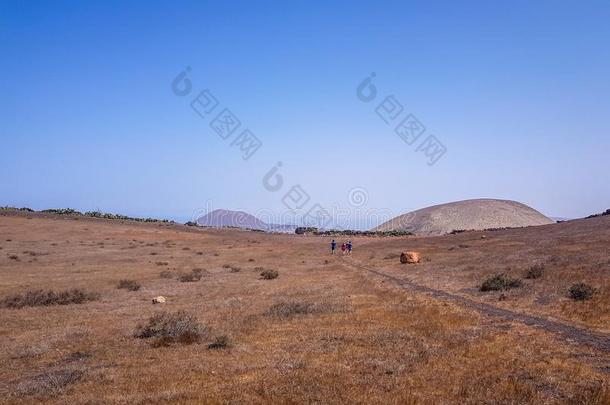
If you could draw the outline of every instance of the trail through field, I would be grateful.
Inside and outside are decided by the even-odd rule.
[[[405,278],[400,278],[375,269],[352,258],[347,258],[343,263],[353,268],[366,271],[392,281],[403,289],[425,294],[433,298],[453,302],[464,307],[476,310],[487,316],[518,322],[555,334],[568,342],[582,344],[606,353],[610,353],[610,335],[592,331],[576,326],[557,321],[500,308],[441,290],[436,289],[417,284]]]

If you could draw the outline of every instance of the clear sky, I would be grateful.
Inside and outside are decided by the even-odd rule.
[[[201,2],[37,2],[1,1],[0,6],[0,205],[29,206],[36,209],[59,207],[106,211],[132,215],[187,219],[195,212],[210,207],[279,213],[286,210],[282,199],[292,186],[299,184],[310,197],[303,210],[317,203],[329,210],[342,209],[353,219],[354,210],[376,209],[397,214],[430,205],[469,198],[489,197],[518,200],[554,217],[578,217],[610,209],[610,3],[606,1],[545,1],[297,2],[227,1]],[[406,115],[414,113],[427,131],[410,146],[394,132],[396,124]],[[242,122],[240,128],[225,141],[211,128],[210,122],[226,107]],[[199,117],[190,106],[191,101],[205,88],[220,102],[210,116]],[[243,160],[239,144],[230,145],[246,127],[263,143],[248,160]],[[375,110],[391,94],[405,108],[397,120],[386,124]],[[433,166],[418,146],[431,133],[445,146],[446,152]],[[188,66],[192,92],[182,97],[173,93],[171,81]],[[263,185],[263,177],[279,161],[284,188],[273,192]],[[366,103],[357,97],[357,86],[374,71],[375,100]]]

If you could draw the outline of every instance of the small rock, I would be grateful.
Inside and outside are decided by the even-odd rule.
[[[166,302],[166,298],[163,296],[157,296],[152,299],[152,303],[155,304],[165,304]]]

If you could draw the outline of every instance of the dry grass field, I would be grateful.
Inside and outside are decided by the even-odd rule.
[[[470,232],[437,237],[355,238],[352,257],[330,256],[327,237],[268,234],[248,231],[200,229],[178,225],[136,223],[77,217],[4,212],[0,216],[0,402],[11,403],[47,402],[52,403],[295,403],[520,404],[527,403],[610,404],[610,216],[530,228],[485,232]],[[497,308],[575,327],[582,333],[572,339],[544,326],[528,324],[396,283],[397,279]],[[482,281],[500,272],[521,281],[520,287],[502,291],[480,292]],[[569,287],[582,281],[596,289],[591,299],[580,301],[570,298]],[[147,325],[150,318],[170,320],[160,328],[183,331],[178,339],[154,337],[159,324]],[[397,256],[406,249],[421,252],[423,261],[414,265],[400,264]],[[14,296],[41,289],[55,291],[55,295]],[[536,278],[525,278],[533,266],[543,267]],[[167,303],[152,305],[152,297],[165,295]],[[277,278],[260,276],[264,270],[277,270]],[[77,288],[86,295],[58,293]],[[183,314],[178,323],[171,323],[172,314]],[[586,344],[588,332],[597,338]]]

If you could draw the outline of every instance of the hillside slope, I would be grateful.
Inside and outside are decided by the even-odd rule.
[[[524,204],[515,201],[492,199],[473,199],[448,203],[429,207],[410,212],[396,217],[374,228],[375,231],[404,230],[420,235],[439,235],[448,233],[454,230],[479,230],[492,228],[519,227],[532,226],[550,224],[554,222],[539,212]]]

